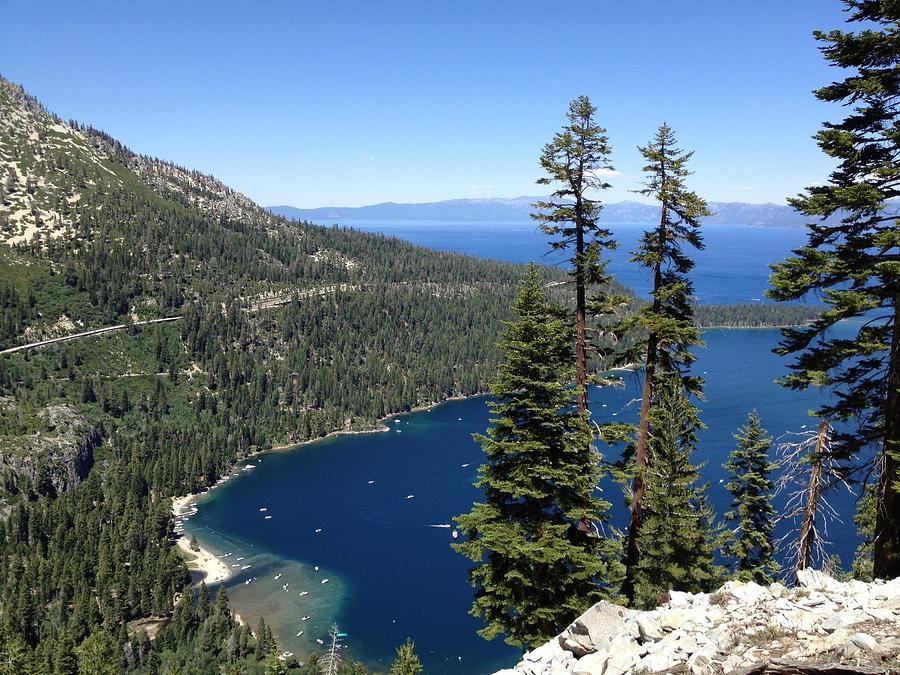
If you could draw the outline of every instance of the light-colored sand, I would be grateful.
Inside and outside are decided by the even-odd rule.
[[[220,583],[226,580],[231,574],[229,567],[212,553],[201,546],[198,551],[191,550],[189,538],[182,536],[177,541],[177,545],[185,554],[189,569],[196,569],[205,575],[203,579],[207,585]],[[178,516],[187,510],[187,506],[195,498],[194,494],[178,498],[173,498],[172,507],[173,514]]]

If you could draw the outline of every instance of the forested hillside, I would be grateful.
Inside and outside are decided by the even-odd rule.
[[[179,662],[186,672],[216,672],[224,660],[258,669],[275,644],[257,645],[248,632],[210,610],[181,604],[165,637],[151,642],[129,622],[152,615],[167,623],[188,576],[171,542],[170,496],[208,486],[238,458],[271,445],[317,437],[335,429],[371,427],[379,416],[448,397],[483,391],[497,368],[496,337],[500,320],[506,317],[520,272],[515,266],[428,251],[388,238],[288,221],[269,214],[209,176],[135,154],[103,133],[54,118],[17,86],[0,79],[0,313],[0,349],[123,323],[123,329],[0,356],[4,530],[0,600],[4,622],[0,645],[23,667],[15,672],[72,672],[65,661],[95,658],[145,673]],[[178,317],[170,323],[140,325],[156,317]]]

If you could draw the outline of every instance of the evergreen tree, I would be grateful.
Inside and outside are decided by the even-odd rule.
[[[851,569],[852,578],[868,582],[873,580],[873,556],[876,513],[876,483],[866,483],[863,487],[862,495],[857,506],[857,511],[853,518],[861,542],[856,550]]]
[[[626,578],[622,591],[631,600],[634,594],[635,571],[642,549],[638,534],[641,530],[645,472],[648,466],[649,455],[651,406],[660,375],[656,372],[679,373],[684,387],[691,394],[702,395],[702,379],[686,374],[687,369],[694,359],[689,347],[702,344],[693,314],[692,285],[687,275],[694,267],[693,261],[684,251],[685,246],[703,249],[699,220],[710,213],[704,200],[685,187],[684,180],[691,174],[686,165],[694,153],[680,150],[671,128],[662,123],[651,143],[638,149],[648,163],[642,168],[648,175],[640,194],[651,197],[660,203],[660,224],[644,234],[631,260],[649,269],[652,275],[652,301],[625,324],[625,328],[637,328],[645,333],[646,341],[643,353],[644,373],[639,422],[634,451],[634,476],[631,494],[631,514],[626,553]]]
[[[411,639],[407,638],[406,642],[398,647],[396,651],[396,657],[391,666],[389,672],[390,675],[418,675],[423,671],[423,667],[419,658],[415,651],[415,645]]]
[[[477,486],[485,491],[485,503],[475,503],[471,512],[456,519],[468,540],[453,546],[478,564],[469,574],[477,592],[471,613],[483,617],[488,625],[479,634],[489,639],[506,632],[508,643],[533,646],[557,634],[571,620],[608,592],[601,586],[611,574],[609,542],[589,532],[589,521],[605,521],[608,505],[591,494],[600,476],[596,454],[584,452],[591,443],[586,414],[576,410],[577,391],[568,386],[572,372],[571,330],[548,303],[537,270],[532,266],[527,272],[513,307],[517,319],[508,323],[500,347],[506,359],[491,390],[495,398],[491,405],[493,426],[485,436],[477,435],[488,459],[481,467]]]
[[[733,560],[733,571],[737,579],[768,585],[774,581],[774,575],[781,569],[774,557],[775,549],[772,538],[775,510],[771,501],[774,485],[769,476],[776,466],[768,460],[773,440],[762,427],[760,417],[755,409],[748,414],[748,422],[733,435],[738,445],[731,453],[724,468],[730,472],[731,478],[726,487],[732,496],[732,510],[725,513],[725,521],[736,524],[736,529],[730,533],[723,552]]]
[[[677,373],[662,375],[655,389],[655,399],[651,407],[649,461],[645,477],[644,516],[639,534],[642,544],[642,554],[636,568],[634,605],[643,608],[655,607],[669,590],[704,592],[712,589],[721,575],[713,560],[717,536],[713,530],[713,514],[706,496],[706,485],[699,484],[698,466],[690,464],[690,457],[695,447],[697,431],[703,428],[696,409],[687,398]]]
[[[560,184],[547,201],[538,201],[533,206],[539,211],[531,216],[540,223],[544,232],[555,238],[550,244],[554,250],[573,248],[571,274],[575,283],[575,379],[578,389],[578,405],[582,412],[587,411],[587,339],[586,335],[587,289],[590,285],[607,284],[610,278],[606,273],[606,262],[602,258],[603,249],[615,249],[616,243],[609,230],[598,225],[601,203],[589,196],[590,192],[611,187],[602,176],[613,170],[609,157],[611,153],[605,129],[594,122],[595,108],[586,96],[580,96],[569,103],[568,122],[543,149],[539,162],[548,175],[535,181],[541,185]]]
[[[98,629],[83,641],[79,650],[79,672],[92,675],[119,675],[119,650],[115,640],[108,632],[102,629]]]
[[[808,224],[808,244],[794,251],[794,255],[773,268],[771,298],[784,301],[796,300],[813,293],[829,307],[812,325],[786,331],[777,352],[782,355],[797,354],[783,383],[794,390],[823,385],[834,388],[838,395],[816,412],[831,422],[848,424],[833,437],[834,449],[843,457],[858,456],[862,448],[876,448],[882,468],[877,492],[874,549],[874,574],[885,579],[900,576],[900,346],[900,229],[894,207],[886,207],[900,195],[900,44],[897,40],[900,4],[867,0],[844,0],[851,21],[865,24],[859,32],[815,31],[822,53],[831,65],[852,70],[845,78],[816,90],[817,99],[851,106],[851,112],[840,123],[826,123],[816,136],[820,148],[838,163],[827,184],[811,187],[789,202],[799,211],[818,220]],[[856,324],[856,338],[847,340],[828,333],[838,321],[855,317],[866,317]]]

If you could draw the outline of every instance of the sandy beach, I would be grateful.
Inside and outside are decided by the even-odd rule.
[[[189,539],[183,535],[177,539],[177,546],[184,552],[188,569],[200,571],[203,575],[203,580],[207,585],[221,583],[229,577],[231,572],[227,565],[210,552],[201,546],[198,551],[191,549]],[[186,513],[188,505],[197,497],[193,495],[187,495],[182,497],[175,497],[172,501],[172,513],[177,517]]]

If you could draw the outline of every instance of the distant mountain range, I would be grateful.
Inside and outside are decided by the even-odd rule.
[[[290,206],[271,206],[266,208],[272,213],[300,221],[319,222],[325,220],[424,220],[447,221],[529,221],[529,215],[533,210],[532,203],[543,197],[523,196],[515,198],[460,199],[423,203],[401,203],[387,202],[363,207],[326,207],[311,209],[301,209]],[[764,227],[803,227],[809,220],[788,206],[770,203],[758,204],[738,202],[712,202],[708,205],[715,214],[703,221],[710,224],[742,225]],[[658,206],[631,201],[604,204],[602,219],[610,223],[650,224],[659,220]]]

